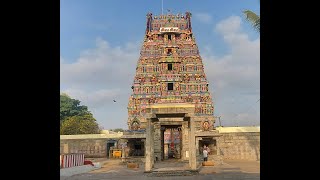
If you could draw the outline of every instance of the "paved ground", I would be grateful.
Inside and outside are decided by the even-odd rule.
[[[98,160],[92,160],[98,162],[104,162],[101,169],[99,169],[86,173],[75,175],[68,177],[60,177],[60,180],[99,180],[112,179],[116,180],[127,179],[140,180],[151,179],[180,180],[193,180],[191,179],[200,180],[220,180],[224,179],[235,180],[260,180],[260,161],[229,160],[225,160],[223,165],[217,166],[202,167],[200,170],[199,175],[189,176],[177,176],[155,177],[151,177],[147,176],[144,172],[144,164],[140,164],[140,167],[136,169],[128,169],[125,165],[121,163],[121,160],[111,160],[102,159]],[[163,169],[164,168],[171,169],[183,169],[188,163],[176,162],[167,162],[165,163],[156,163],[155,168]]]

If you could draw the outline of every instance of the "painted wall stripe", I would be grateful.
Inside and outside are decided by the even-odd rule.
[[[85,161],[84,154],[77,153],[79,154],[66,154],[60,155],[60,164],[61,168],[66,168],[71,167],[84,165],[84,159]]]

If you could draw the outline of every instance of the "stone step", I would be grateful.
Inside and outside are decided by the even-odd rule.
[[[198,171],[186,170],[174,170],[158,171],[155,170],[153,171],[146,176],[152,177],[156,177],[171,176],[190,176],[197,175],[198,173]]]
[[[239,168],[235,168],[229,167],[231,168],[223,167],[225,168],[221,168],[222,172],[241,172],[241,169]]]
[[[204,161],[203,163],[202,161],[202,166],[214,166],[214,162],[212,161]]]

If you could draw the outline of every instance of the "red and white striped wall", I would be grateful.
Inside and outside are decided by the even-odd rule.
[[[64,155],[60,155],[60,167],[62,168],[66,168],[71,167],[84,165],[84,154],[62,154]]]

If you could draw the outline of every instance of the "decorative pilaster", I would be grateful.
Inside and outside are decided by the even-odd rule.
[[[151,127],[151,118],[147,118],[147,122],[146,135],[147,133],[146,138],[145,148],[146,150],[145,154],[146,156],[145,167],[145,171],[148,172],[152,170],[153,163],[152,162],[152,144],[151,144],[153,140],[152,132]]]
[[[195,124],[193,119],[191,116],[190,121],[190,125],[189,142],[189,165],[192,170],[196,170],[196,155],[195,150],[196,152],[195,139]]]

